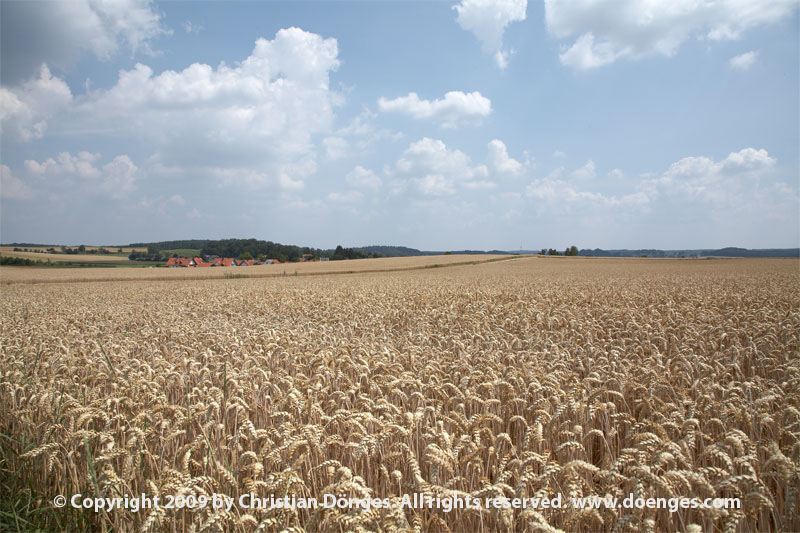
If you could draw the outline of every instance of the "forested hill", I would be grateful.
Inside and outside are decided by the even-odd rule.
[[[373,245],[353,248],[333,249],[319,249],[252,239],[225,239],[219,240],[199,239],[133,243],[123,246],[127,247],[146,248],[155,251],[182,249],[199,249],[203,255],[216,255],[222,257],[239,257],[246,252],[256,259],[260,254],[270,258],[293,261],[301,258],[305,254],[310,254],[316,257],[327,257],[339,259],[382,256],[389,257],[398,257],[449,254],[536,254],[541,252],[537,250],[507,251],[498,250],[484,251],[477,250],[425,251],[403,246]],[[671,250],[649,249],[581,249],[577,255],[584,256],[607,257],[642,257],[665,258],[696,257],[786,257],[793,258],[800,257],[800,248],[772,249],[749,249],[734,247],[728,247],[717,249],[689,249]]]
[[[507,251],[493,250],[489,251],[477,250],[470,250],[430,251],[424,251],[417,249],[400,246],[376,245],[366,246],[357,248],[368,253],[378,253],[384,256],[391,257],[421,256],[426,255],[440,255],[444,254],[463,255],[468,254],[472,255],[489,254],[514,254],[520,252],[512,251]]]
[[[150,253],[158,253],[166,250],[187,249],[200,250],[200,254],[205,256],[214,255],[221,257],[240,257],[248,252],[252,258],[257,258],[261,255],[282,261],[294,261],[300,259],[305,254],[311,254],[317,257],[324,255],[321,250],[277,243],[250,238],[252,239],[235,239],[207,240],[199,239],[133,243],[128,246],[140,248],[147,248]]]

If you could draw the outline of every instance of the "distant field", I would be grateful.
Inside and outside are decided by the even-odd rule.
[[[30,251],[37,251],[45,254],[48,247],[12,246],[0,246],[0,253],[13,252],[13,248],[20,248],[24,249],[26,248]],[[130,254],[133,251],[141,251],[146,252],[147,248],[138,248],[122,247],[122,253],[126,255]],[[101,248],[103,248],[112,253],[118,253],[119,247],[106,246]],[[84,250],[98,250],[102,247],[86,246]],[[52,246],[59,252],[60,252],[60,246]],[[73,246],[67,246],[67,248],[72,249],[77,248]],[[93,253],[88,255],[94,255]]]
[[[129,262],[127,255],[121,254],[69,254],[53,253],[31,252],[16,252],[3,249],[0,255],[11,257],[16,257],[34,260],[57,262],[86,262],[90,263],[99,262],[114,263],[125,262]]]
[[[241,277],[262,277],[319,275],[327,273],[355,273],[360,272],[402,270],[420,268],[434,268],[445,265],[496,260],[507,260],[513,256],[501,255],[448,255],[444,256],[430,256],[387,258],[303,263],[287,263],[275,265],[261,265],[245,267],[171,268],[158,267],[137,269],[101,268],[84,269],[14,267],[8,266],[0,267],[0,283],[26,283],[87,281],[207,279]]]

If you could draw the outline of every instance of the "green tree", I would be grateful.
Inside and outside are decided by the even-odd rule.
[[[243,252],[239,257],[240,260],[252,260],[253,258],[252,254],[249,252]]]
[[[577,247],[573,245],[566,249],[564,253],[565,256],[577,256],[579,251]]]
[[[340,245],[337,245],[332,258],[334,260],[342,260],[346,259],[344,248]]]

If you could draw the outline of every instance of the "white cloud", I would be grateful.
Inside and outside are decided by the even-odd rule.
[[[40,163],[33,160],[26,160],[24,164],[27,171],[30,175],[49,180],[52,187],[60,183],[68,185],[79,184],[87,193],[109,196],[115,199],[125,198],[134,190],[136,180],[138,176],[138,168],[127,155],[119,155],[101,167],[97,166],[101,155],[83,151],[73,156],[68,152],[62,152],[55,159],[49,158]],[[72,178],[78,178],[80,182],[75,182]]]
[[[97,178],[100,174],[100,170],[95,167],[95,163],[100,159],[100,154],[94,154],[86,151],[82,151],[74,156],[67,152],[60,153],[55,159],[49,158],[41,163],[31,160],[26,160],[24,164],[29,173],[42,177],[65,175],[75,175],[82,178]]]
[[[405,173],[422,172],[426,173],[443,174],[454,178],[469,179],[485,177],[488,175],[488,169],[483,165],[473,167],[468,155],[457,149],[448,149],[444,142],[426,137],[411,144],[405,151],[397,164],[398,169]]]
[[[159,36],[169,34],[170,30],[163,25],[160,13],[151,0],[117,0],[109,3],[91,0],[69,0],[52,2],[22,2],[4,6],[4,18],[14,22],[14,27],[3,25],[3,31],[8,34],[3,45],[12,44],[2,52],[3,79],[19,79],[30,76],[35,68],[44,63],[66,69],[72,66],[82,54],[88,53],[104,61],[110,59],[122,47],[134,53],[141,51],[152,53],[151,43]]]
[[[7,199],[29,199],[34,197],[34,192],[30,187],[17,177],[13,176],[8,166],[4,165],[0,165],[0,197]]]
[[[347,139],[337,136],[323,138],[323,146],[324,146],[327,159],[333,161],[341,159],[349,155],[350,151],[350,144]]]
[[[72,101],[72,95],[70,89],[64,81],[52,75],[50,71],[46,65],[42,65],[38,78],[27,81],[18,87],[9,89],[0,87],[0,134],[25,142],[42,138],[47,128],[47,120],[56,113],[70,105]]]
[[[176,213],[181,214],[185,214],[185,209],[181,209],[186,203],[184,198],[178,193],[167,198],[160,196],[154,199],[147,196],[142,197],[136,204],[138,210],[150,210],[154,215],[163,216],[168,216]]]
[[[118,155],[111,162],[103,166],[103,176],[100,187],[102,191],[108,194],[113,198],[117,199],[124,198],[134,189],[134,185],[138,168],[133,163],[127,155]]]
[[[236,182],[238,177],[253,186],[270,185],[287,189],[301,189],[305,177],[316,171],[315,152],[312,135],[330,132],[336,95],[329,89],[329,74],[339,66],[337,42],[297,28],[279,30],[273,40],[258,39],[251,55],[234,68],[222,64],[215,69],[208,65],[196,63],[179,72],[169,70],[156,75],[151,68],[140,63],[131,70],[121,72],[118,81],[111,89],[95,93],[77,108],[77,116],[83,126],[112,131],[117,135],[137,139],[144,137],[154,143],[158,152],[152,161],[167,167],[183,167],[200,169],[223,178],[226,184]]]
[[[562,63],[580,69],[590,69],[606,65],[611,63],[624,54],[624,52],[616,50],[610,43],[606,42],[595,44],[595,39],[593,34],[591,32],[581,35],[574,44],[568,49],[560,53],[559,57]]]
[[[411,177],[419,192],[425,195],[436,196],[450,195],[455,193],[457,184],[470,184],[475,187],[475,182],[486,180],[489,174],[488,168],[484,165],[473,165],[469,156],[460,150],[454,149],[448,149],[443,141],[428,138],[424,138],[413,143],[406,149],[396,165],[397,171],[401,174]],[[403,183],[394,182],[391,190],[396,193],[405,190]]]
[[[485,190],[497,188],[497,184],[495,182],[487,180],[477,180],[475,181],[469,181],[464,183],[464,187],[469,189],[476,190]]]
[[[342,203],[350,203],[357,202],[363,199],[363,194],[359,191],[350,191],[341,193],[337,192],[333,192],[328,194],[327,198],[332,201]]]
[[[698,201],[715,207],[740,208],[745,207],[756,190],[760,179],[774,168],[776,161],[763,149],[746,148],[736,152],[730,153],[724,160],[718,161],[702,156],[686,157],[674,163],[660,177],[647,181],[645,185],[649,190],[649,195],[662,194],[673,197],[679,197],[692,201]]]
[[[635,59],[657,54],[672,57],[684,42],[693,37],[701,37],[712,41],[737,39],[749,29],[774,23],[789,16],[798,6],[796,0],[752,1],[724,0],[713,2],[705,2],[694,0],[656,0],[645,2],[638,0],[545,0],[545,18],[548,31],[557,38],[565,39],[577,36],[573,44],[565,46],[559,57],[563,64],[580,69],[597,68],[623,58]]]
[[[415,178],[414,180],[420,192],[426,196],[448,196],[456,193],[453,181],[440,174],[430,174],[419,178]]]
[[[588,160],[585,165],[577,169],[570,174],[571,177],[577,179],[594,179],[596,176],[596,171],[595,164],[592,160]]]
[[[738,55],[732,58],[729,62],[730,67],[736,70],[740,70],[745,71],[752,67],[755,63],[757,59],[758,53],[755,51],[750,51],[745,53]]]
[[[336,160],[357,155],[362,155],[370,151],[377,142],[385,139],[398,140],[402,138],[404,134],[386,129],[375,128],[374,121],[377,115],[368,109],[364,110],[352,119],[348,125],[337,130],[335,135],[323,139],[327,160]]]
[[[656,208],[663,209],[667,216],[674,217],[683,209],[688,209],[692,216],[707,216],[730,217],[732,213],[757,213],[760,217],[766,212],[775,212],[778,219],[798,209],[798,191],[783,182],[769,183],[766,179],[775,167],[776,161],[763,149],[745,148],[719,161],[703,156],[686,157],[674,163],[663,173],[647,175],[630,190],[612,194],[599,190],[586,190],[581,185],[584,181],[563,179],[563,169],[557,169],[545,178],[533,180],[526,188],[525,194],[541,210],[563,213],[581,209],[587,212],[605,210],[610,214],[619,214],[620,210],[649,211]],[[608,175],[621,178],[623,173],[615,168]],[[590,161],[578,171],[588,169]],[[569,178],[576,177],[574,171]]]
[[[373,171],[358,165],[344,177],[346,182],[352,186],[376,190],[381,187],[381,179]]]
[[[527,0],[463,0],[453,8],[457,11],[457,22],[463,29],[471,32],[481,41],[484,53],[493,56],[498,66],[502,69],[507,67],[511,51],[503,49],[503,37],[506,27],[511,23],[525,20],[526,16]]]
[[[518,175],[522,172],[523,166],[520,162],[510,157],[508,153],[506,145],[498,139],[491,140],[488,145],[489,151],[489,161],[495,171],[503,174]]]
[[[429,119],[439,123],[443,128],[454,128],[461,125],[478,123],[492,112],[491,101],[479,92],[465,93],[458,91],[446,92],[443,99],[431,100],[420,99],[418,95],[413,92],[404,97],[400,97],[390,100],[383,97],[379,98],[378,103],[379,109],[384,112],[397,112],[406,114],[416,119]]]
[[[182,206],[185,205],[185,200],[181,195],[177,194],[170,196],[167,201],[168,204],[173,204],[178,206]]]
[[[609,178],[616,179],[621,179],[624,177],[624,173],[621,169],[617,168],[615,168],[610,171],[609,171],[607,175]]]
[[[609,208],[628,207],[646,207],[650,200],[647,195],[641,191],[621,196],[607,195],[597,192],[579,190],[572,184],[563,180],[546,178],[535,180],[528,185],[525,192],[526,196],[533,199],[545,203],[547,207],[559,209],[566,206],[568,208],[579,205]]]
[[[123,43],[134,52],[141,48],[149,49],[149,41],[162,34],[170,32],[161,25],[160,15],[149,0],[120,0],[113,2],[94,2],[90,0],[58,2],[55,6],[61,17],[61,23],[71,26],[70,33],[79,39],[71,45],[87,49],[101,59],[109,59]]]
[[[563,158],[566,156],[565,152],[556,150],[553,154],[553,157],[558,158]]]
[[[205,28],[201,25],[195,24],[190,21],[184,21],[183,27],[186,33],[191,33],[198,34]]]

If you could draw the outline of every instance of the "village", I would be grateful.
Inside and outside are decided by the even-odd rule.
[[[189,268],[204,267],[236,267],[260,265],[281,264],[281,260],[273,259],[256,260],[252,259],[239,259],[227,257],[209,256],[204,257],[200,256],[190,258],[186,257],[170,257],[165,266],[169,268],[176,268],[185,267]],[[329,257],[315,258],[310,254],[303,254],[300,262],[321,262],[328,261]]]

